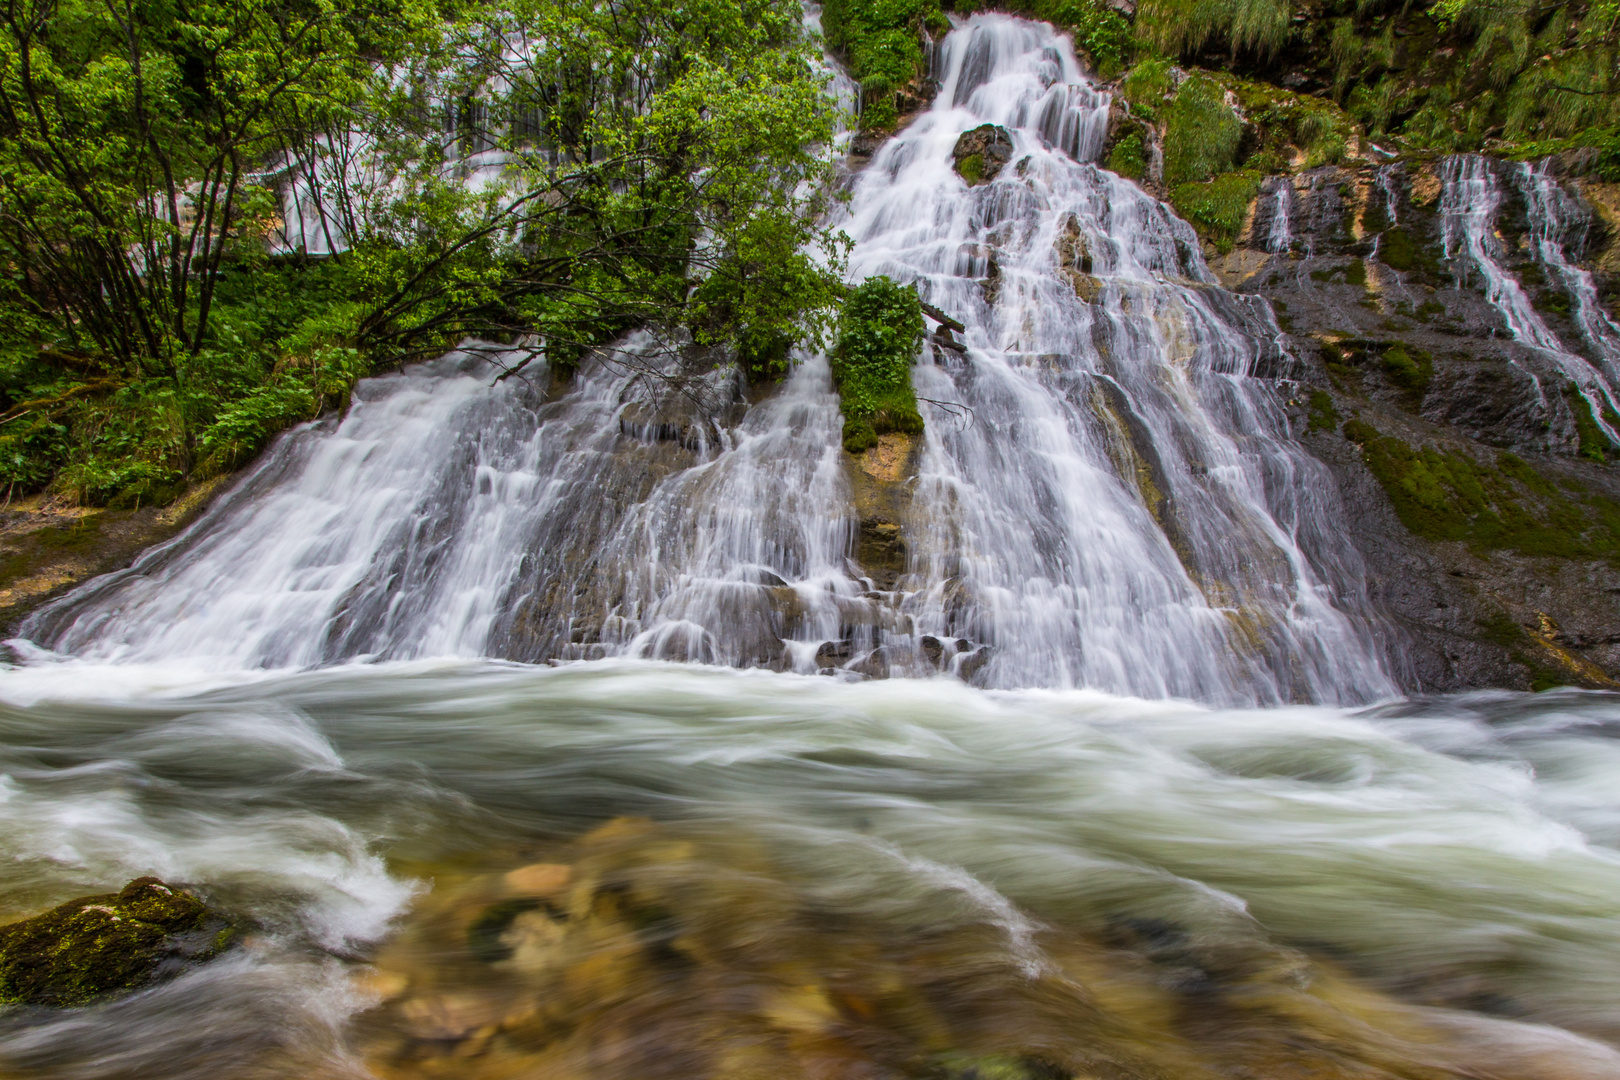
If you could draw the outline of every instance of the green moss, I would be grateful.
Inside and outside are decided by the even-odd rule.
[[[1504,647],[1516,647],[1524,643],[1528,636],[1523,628],[1504,612],[1498,612],[1476,622],[1482,641]]]
[[[1383,435],[1361,420],[1346,422],[1343,435],[1361,446],[1365,464],[1383,488],[1405,527],[1417,536],[1436,541],[1462,541],[1480,549],[1510,549],[1526,555],[1568,558],[1601,558],[1620,566],[1620,504],[1601,496],[1575,494],[1553,484],[1516,455],[1502,454],[1493,462],[1481,462],[1468,455],[1425,447],[1415,449],[1397,438]]]
[[[1337,426],[1339,418],[1330,395],[1322,390],[1316,390],[1311,393],[1309,400],[1310,411],[1308,429],[1312,431],[1333,431]]]
[[[1421,350],[1408,351],[1404,345],[1397,343],[1386,348],[1381,358],[1381,365],[1385,374],[1394,385],[1411,392],[1419,401],[1427,389],[1433,375],[1433,362],[1430,354]]]
[[[1311,431],[1333,431],[1338,425],[1338,410],[1333,409],[1333,399],[1326,390],[1311,390]]]
[[[909,371],[921,342],[924,326],[920,303],[914,289],[881,276],[868,279],[852,291],[840,315],[838,339],[831,358],[833,379],[841,398],[844,417],[844,447],[855,454],[875,445],[878,435],[892,431],[918,434],[924,429]]]
[[[1098,0],[1004,0],[999,6],[1007,10],[1049,22],[1070,33],[1077,49],[1090,60],[1100,76],[1105,79],[1113,78],[1128,65],[1134,46],[1130,23],[1119,13]],[[961,11],[961,3],[955,9]]]
[[[1221,252],[1230,250],[1233,240],[1242,229],[1248,208],[1258,193],[1263,177],[1257,172],[1243,170],[1224,174],[1207,183],[1186,183],[1171,189],[1170,201],[1180,215],[1197,229],[1201,235],[1213,241]]]
[[[1186,78],[1177,90],[1169,108],[1164,138],[1164,180],[1169,187],[1205,180],[1231,169],[1242,134],[1242,124],[1225,99],[1225,92],[1220,83],[1207,75],[1197,74]]]
[[[971,154],[961,159],[957,164],[957,171],[970,186],[974,185],[982,181],[984,177],[984,158],[982,154]]]
[[[1590,404],[1572,381],[1566,386],[1565,396],[1574,419],[1578,438],[1578,455],[1601,464],[1618,451],[1615,445],[1604,432],[1594,416]]]
[[[151,877],[130,882],[120,893],[78,898],[36,917],[0,928],[0,1003],[69,1006],[83,1005],[107,994],[139,987],[177,966],[173,961],[199,961],[214,955],[229,942],[202,901]]]
[[[1345,267],[1345,281],[1350,284],[1365,288],[1367,277],[1365,261],[1361,259],[1355,259]]]
[[[1119,140],[1113,148],[1107,162],[1107,168],[1114,173],[1132,180],[1140,180],[1146,175],[1147,165],[1144,143],[1140,134],[1133,133]]]

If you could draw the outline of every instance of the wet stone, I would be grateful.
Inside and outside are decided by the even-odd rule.
[[[151,876],[131,881],[120,892],[78,898],[32,918],[0,927],[0,1003],[68,1007],[88,1004],[106,996],[162,981],[221,953],[235,936],[234,926],[195,895]]]

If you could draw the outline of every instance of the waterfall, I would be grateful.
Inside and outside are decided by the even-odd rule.
[[[1572,317],[1594,354],[1600,362],[1609,387],[1620,386],[1620,329],[1602,309],[1591,274],[1570,262],[1567,252],[1568,246],[1583,244],[1590,222],[1588,214],[1548,173],[1548,161],[1537,164],[1519,163],[1513,172],[1526,206],[1533,250],[1537,258],[1563,286],[1573,304]]]
[[[1268,181],[1264,196],[1267,202],[1263,212],[1269,223],[1266,242],[1266,251],[1281,254],[1289,251],[1294,241],[1292,230],[1292,215],[1294,204],[1294,192],[1292,178],[1284,176]],[[1257,213],[1257,219],[1263,215]]]
[[[1134,185],[1069,154],[1050,131],[1101,131],[1107,101],[1086,88],[1066,42],[1045,27],[998,14],[975,17],[945,41],[942,89],[933,108],[878,152],[854,193],[846,228],[856,242],[851,271],[917,281],[928,302],[966,324],[966,354],[940,348],[914,374],[920,397],[966,406],[966,418],[938,405],[929,407],[927,447],[917,481],[909,607],[918,625],[992,644],[988,681],[1002,685],[1087,685],[1142,694],[1224,699],[1350,698],[1389,690],[1363,609],[1363,568],[1335,524],[1340,513],[1326,469],[1292,443],[1273,384],[1255,376],[1290,370],[1269,307],[1216,289],[1191,229]],[[969,189],[949,166],[958,134],[986,122],[1002,125],[1014,138],[1012,159],[993,182]],[[1059,103],[1073,117],[1056,126],[1050,118]]]
[[[1604,411],[1617,408],[1616,386],[1588,361],[1567,348],[1532,305],[1521,285],[1505,266],[1494,223],[1503,195],[1495,173],[1487,159],[1469,154],[1447,158],[1442,167],[1441,215],[1445,256],[1461,267],[1474,267],[1483,279],[1487,300],[1501,312],[1514,339],[1540,352],[1571,382],[1590,407],[1597,424],[1619,444],[1620,437],[1603,418]],[[1525,180],[1528,209],[1538,258],[1554,267],[1568,267],[1568,273],[1557,271],[1567,280],[1581,276],[1567,262],[1562,252],[1560,203],[1538,187],[1551,181],[1542,174],[1531,173]],[[1546,390],[1532,373],[1542,401],[1546,403]],[[1594,318],[1590,315],[1582,321],[1583,327]],[[1597,308],[1593,291],[1591,308]]]
[[[36,614],[23,633],[57,653],[119,661],[189,658],[232,667],[312,666],[349,659],[481,656],[530,661],[623,655],[799,670],[933,671],[929,657],[975,656],[976,681],[992,686],[1083,687],[1224,702],[1363,701],[1393,694],[1381,631],[1326,468],[1291,441],[1284,403],[1294,362],[1265,302],[1221,291],[1204,265],[1193,230],[1134,185],[1091,164],[1103,146],[1109,100],[1083,77],[1068,40],[1044,24],[985,14],[958,25],[939,47],[940,91],[932,108],[882,147],[857,177],[840,225],[854,240],[850,272],[915,282],[927,301],[967,326],[960,343],[921,356],[913,377],[929,423],[901,485],[911,504],[899,528],[905,572],[881,584],[852,559],[859,522],[825,358],[805,354],[777,392],[756,403],[732,367],[671,364],[639,337],[552,396],[518,378],[502,380],[473,351],[362,384],[348,415],[291,431],[184,535]],[[1009,133],[1014,155],[994,180],[970,188],[950,165],[959,134],[989,122]]]

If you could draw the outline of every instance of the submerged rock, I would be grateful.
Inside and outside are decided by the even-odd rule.
[[[219,954],[234,936],[235,928],[194,895],[149,876],[131,882],[118,893],[81,897],[33,918],[0,927],[0,1003],[67,1007],[87,1004],[103,996],[157,982]]]

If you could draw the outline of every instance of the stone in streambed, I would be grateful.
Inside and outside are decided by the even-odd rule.
[[[233,938],[236,929],[194,895],[149,876],[132,881],[119,892],[78,898],[32,918],[0,927],[0,1003],[68,1007],[88,1004],[104,996],[158,982],[219,954]]]

